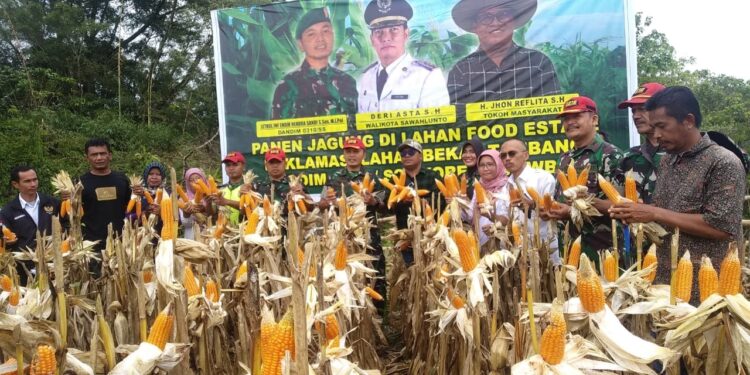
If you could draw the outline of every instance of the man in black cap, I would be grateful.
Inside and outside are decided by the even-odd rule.
[[[448,74],[448,88],[451,104],[464,104],[478,102],[558,94],[561,90],[554,67],[549,58],[539,51],[518,46],[512,40],[514,30],[526,24],[536,11],[537,0],[461,0],[453,7],[452,14],[454,21],[460,28],[477,35],[479,42],[478,49],[455,64]]]
[[[327,8],[318,8],[308,11],[298,22],[296,30],[297,45],[305,54],[305,59],[299,68],[286,75],[275,91],[272,107],[272,119],[309,117],[340,114],[355,114],[357,109],[357,99],[356,82],[350,75],[329,65],[329,58],[332,52],[334,43],[334,35]]]
[[[373,112],[449,105],[449,97],[442,71],[430,63],[414,59],[406,50],[409,34],[407,22],[413,15],[412,7],[404,0],[371,0],[365,11],[364,18],[371,31],[371,42],[379,60],[367,67],[358,82],[359,101],[358,112]]]

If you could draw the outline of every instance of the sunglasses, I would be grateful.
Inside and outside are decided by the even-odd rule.
[[[503,11],[496,13],[484,13],[478,17],[477,22],[482,25],[487,26],[491,25],[496,19],[498,23],[502,24],[506,23],[512,20],[512,15],[510,11],[503,10]]]
[[[407,148],[400,150],[400,155],[403,157],[409,157],[415,155],[418,151],[412,148]]]
[[[520,153],[517,151],[511,151],[507,152],[502,152],[499,154],[500,158],[500,159],[504,159],[507,157],[512,158],[516,156],[516,155]]]

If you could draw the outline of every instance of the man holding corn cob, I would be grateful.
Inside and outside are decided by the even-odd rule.
[[[264,164],[268,177],[256,183],[252,189],[262,195],[266,195],[275,200],[283,203],[288,199],[289,193],[307,195],[307,191],[301,183],[291,184],[289,178],[286,174],[286,155],[284,150],[276,147],[271,147],[265,154],[265,160]],[[284,203],[282,206],[286,212],[288,206]]]
[[[745,172],[741,161],[734,153],[712,141],[707,134],[702,136],[700,128],[702,118],[698,102],[691,90],[686,87],[677,86],[667,88],[655,94],[646,102],[645,107],[656,138],[667,154],[661,161],[652,205],[629,202],[620,202],[610,209],[612,216],[626,223],[638,223],[657,222],[669,228],[680,227],[679,251],[689,251],[695,270],[699,270],[702,255],[707,255],[714,264],[720,264],[726,253],[731,242],[743,243],[741,223],[744,197],[746,189]],[[670,235],[666,236],[657,251],[657,262],[656,283],[664,284],[670,282]],[[699,289],[694,285],[692,289],[691,304],[699,303]]]
[[[645,109],[645,103],[654,94],[664,89],[664,86],[658,83],[645,83],[636,90],[630,99],[624,101],[617,105],[619,109],[629,108],[632,114],[633,122],[638,133],[645,138],[640,145],[632,147],[625,152],[618,168],[617,178],[619,186],[624,186],[624,173],[632,169],[638,194],[644,203],[651,203],[653,194],[656,184],[656,171],[665,152],[659,145],[654,134],[653,128],[648,119],[648,113]]]
[[[589,194],[593,194],[592,206],[603,216],[596,216],[584,221],[580,230],[571,222],[569,228],[572,239],[582,234],[582,251],[591,259],[598,263],[598,250],[607,249],[613,246],[611,223],[607,210],[611,205],[607,200],[598,184],[597,176],[601,175],[608,180],[613,180],[622,155],[616,146],[604,141],[597,131],[599,119],[596,104],[591,98],[580,96],[569,99],[564,105],[562,112],[558,115],[562,120],[566,136],[570,140],[574,142],[574,148],[562,155],[558,165],[561,170],[565,170],[572,165],[579,172],[590,166],[587,178],[581,183],[586,185]],[[559,183],[556,192],[556,197],[560,204],[542,212],[542,219],[571,220],[571,207],[563,194],[563,188]]]
[[[220,188],[217,194],[210,191],[206,198],[218,206],[224,206],[228,208],[229,212],[228,219],[231,224],[236,225],[239,223],[241,213],[239,209],[239,202],[241,194],[245,192],[249,188],[244,186],[243,176],[245,165],[245,159],[242,153],[238,151],[234,151],[227,154],[222,161],[226,173],[229,179],[228,183]]]
[[[360,194],[367,207],[367,216],[373,226],[370,229],[370,241],[368,249],[368,253],[378,258],[375,265],[380,277],[375,284],[375,290],[385,298],[387,291],[386,280],[385,257],[382,250],[380,232],[379,234],[377,210],[384,208],[381,195],[382,187],[375,174],[367,171],[362,164],[366,154],[366,146],[360,137],[356,136],[345,137],[343,144],[343,152],[346,166],[329,176],[326,184],[327,188],[318,205],[320,209],[325,209],[334,204],[338,192],[341,192],[342,186],[344,196],[348,196],[354,193]],[[378,301],[373,301],[377,308],[382,311],[385,306],[385,299]]]

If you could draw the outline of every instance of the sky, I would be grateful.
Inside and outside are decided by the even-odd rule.
[[[634,9],[652,17],[651,29],[664,33],[672,46],[674,46],[678,57],[693,57],[697,60],[689,69],[707,69],[713,72],[750,80],[750,50],[747,39],[750,34],[750,23],[747,18],[750,13],[750,0],[713,0],[709,2],[676,0],[630,0]]]

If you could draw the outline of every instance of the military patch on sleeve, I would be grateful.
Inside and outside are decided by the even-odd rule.
[[[436,66],[428,62],[420,60],[413,60],[411,64],[425,69],[429,71],[435,70]]]

